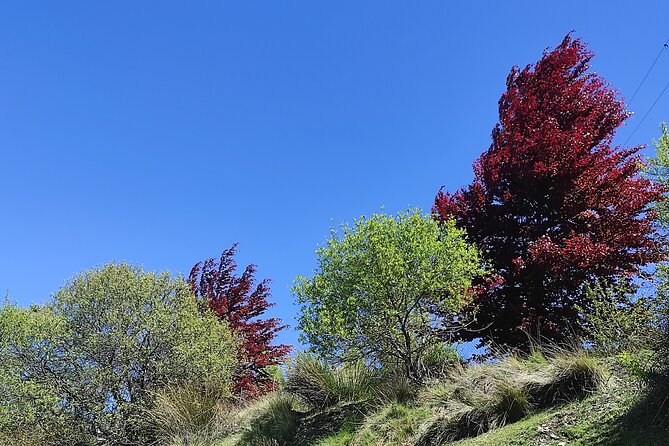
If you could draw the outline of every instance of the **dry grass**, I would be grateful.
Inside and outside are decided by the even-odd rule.
[[[343,367],[332,367],[310,358],[298,360],[288,373],[287,385],[283,392],[268,395],[242,408],[224,407],[223,429],[212,434],[228,431],[233,434],[224,441],[212,444],[236,446],[278,446],[318,444],[367,446],[380,444],[397,445],[435,446],[480,434],[515,422],[536,411],[582,398],[602,386],[605,374],[601,365],[582,351],[553,350],[549,356],[537,351],[523,358],[511,356],[497,363],[453,367],[446,377],[425,387],[416,398],[409,398],[406,404],[397,403],[397,399],[408,399],[404,395],[415,394],[417,388],[400,380],[389,385],[388,377],[360,364]],[[211,415],[193,419],[180,416],[175,434],[183,436],[185,423],[199,427],[195,432],[206,432],[212,419]],[[219,407],[207,402],[196,407]],[[187,409],[177,412],[198,413],[203,411]],[[384,388],[388,395],[382,396]]]
[[[280,446],[290,444],[294,441],[300,416],[299,405],[293,396],[283,393],[274,393],[265,396],[239,411],[234,417],[237,425],[243,428],[238,431],[240,438],[239,445],[276,445]]]
[[[226,388],[213,385],[202,385],[184,384],[177,386],[171,386],[154,394],[154,405],[148,414],[149,422],[161,443],[173,445],[206,445],[227,435],[232,431],[233,425],[230,418],[230,412],[229,393]]]
[[[324,409],[343,402],[362,401],[368,401],[375,398],[380,380],[375,370],[360,362],[350,363],[338,367],[330,365],[311,356],[302,354],[298,356],[288,370],[284,391],[297,397],[304,403],[316,409]]]
[[[462,368],[451,374],[447,380],[427,388],[421,397],[433,410],[433,415],[424,423],[416,441],[417,446],[439,445],[446,442],[477,435],[522,419],[536,408],[543,408],[576,400],[593,392],[603,383],[605,374],[601,365],[583,351],[575,352],[559,351],[557,355],[548,359],[536,351],[526,359],[511,357],[497,364],[477,365]]]

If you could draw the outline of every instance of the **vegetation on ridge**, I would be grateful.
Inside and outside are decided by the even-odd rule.
[[[264,314],[270,306],[268,280],[256,282],[253,264],[238,275],[234,247],[193,267],[188,281],[115,262],[77,275],[45,305],[22,308],[7,302],[0,309],[0,446],[291,446],[594,445],[669,444],[669,273],[666,233],[669,219],[665,194],[669,192],[669,134],[663,125],[656,156],[645,167],[637,148],[614,148],[613,133],[629,117],[615,91],[587,67],[592,56],[583,43],[568,36],[555,50],[547,51],[537,64],[511,71],[500,105],[500,121],[493,132],[493,144],[476,162],[474,183],[454,194],[439,191],[432,216],[415,209],[393,215],[375,214],[335,230],[317,253],[317,267],[312,277],[298,277],[293,290],[300,306],[299,325],[308,350],[287,358],[289,346],[273,344],[283,323]],[[479,357],[463,359],[454,345],[473,339],[486,348]]]

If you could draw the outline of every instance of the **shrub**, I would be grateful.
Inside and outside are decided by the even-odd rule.
[[[601,280],[593,285],[585,285],[585,295],[591,302],[591,307],[589,311],[579,307],[579,311],[584,314],[584,323],[583,327],[586,338],[597,351],[605,355],[615,355],[622,352],[634,352],[647,349],[654,330],[651,321],[652,312],[650,306],[650,301],[642,297],[634,296],[635,288],[627,283],[624,278],[617,283],[607,283]]]
[[[290,350],[289,345],[274,345],[273,343],[279,331],[285,328],[278,318],[265,318],[265,311],[274,305],[268,301],[270,295],[269,278],[256,283],[255,275],[256,269],[255,265],[248,265],[240,275],[236,274],[237,265],[234,257],[237,251],[237,244],[223,251],[219,261],[212,258],[194,265],[188,279],[189,284],[197,296],[223,320],[241,340],[237,358],[237,365],[234,371],[234,393],[241,397],[252,398],[276,389],[271,373],[271,368],[283,363]]]
[[[151,393],[170,383],[215,379],[227,384],[234,364],[235,341],[226,325],[220,323],[213,313],[199,311],[196,299],[183,281],[171,278],[169,274],[144,273],[141,269],[124,264],[109,264],[99,269],[87,271],[76,277],[56,294],[51,302],[42,307],[23,309],[7,304],[0,309],[0,375],[11,390],[9,397],[0,397],[0,407],[25,407],[34,419],[39,420],[34,429],[48,432],[55,426],[68,426],[65,432],[80,431],[82,441],[100,444],[141,444],[151,440],[153,433],[143,417],[151,404]]]
[[[657,270],[656,277],[656,294],[654,302],[654,313],[656,317],[656,324],[658,328],[652,343],[654,354],[650,378],[654,391],[664,395],[669,394],[669,285],[669,266],[665,265],[660,265]],[[665,222],[668,226],[669,222]]]
[[[23,368],[20,361],[24,350],[35,350],[41,346],[38,342],[33,344],[32,339],[56,337],[62,330],[62,324],[49,309],[36,306],[24,310],[7,302],[0,309],[0,444],[45,445],[92,444],[94,439],[81,424],[76,422],[74,415],[59,403],[59,396],[49,379],[31,379],[30,371]]]

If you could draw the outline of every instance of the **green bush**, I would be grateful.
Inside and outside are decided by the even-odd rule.
[[[592,307],[588,309],[578,308],[584,316],[584,329],[586,338],[595,350],[605,355],[610,356],[624,351],[631,352],[647,350],[653,331],[651,301],[643,297],[635,296],[635,287],[626,283],[624,278],[617,282],[609,283],[600,281],[592,285],[586,285],[585,290],[588,300]]]
[[[52,309],[38,306],[33,306],[28,309],[18,307],[6,302],[0,309],[0,439],[8,441],[0,444],[46,445],[93,444],[94,438],[82,423],[78,422],[71,406],[62,403],[57,381],[48,362],[50,353],[55,349],[50,345],[51,340],[59,338],[64,330],[64,321],[53,313]]]
[[[109,264],[101,268],[82,273],[60,290],[47,305],[23,309],[7,303],[0,310],[0,382],[5,391],[0,398],[0,413],[4,414],[0,428],[9,435],[30,425],[35,435],[45,437],[43,444],[58,444],[58,440],[51,441],[49,437],[69,437],[65,444],[141,444],[151,440],[153,433],[146,421],[146,411],[151,405],[151,393],[171,383],[217,380],[227,383],[234,363],[236,343],[229,329],[212,314],[201,311],[189,288],[182,280],[171,278],[169,274],[144,273],[141,269],[124,264]]]
[[[651,349],[649,362],[642,362],[644,383],[646,383],[646,399],[644,403],[652,413],[656,424],[661,424],[665,427],[669,426],[669,366],[669,265],[663,264],[658,266],[654,279],[655,289],[655,294],[652,304],[653,324],[657,328],[651,339]],[[624,360],[634,359],[630,367],[633,372],[638,367],[639,357],[638,353],[632,358],[620,358]],[[664,226],[669,228],[669,216],[666,212],[669,208],[665,202],[663,208],[665,212],[663,222]],[[669,142],[665,126],[663,139],[665,143]],[[669,149],[669,145],[665,145],[665,156]]]

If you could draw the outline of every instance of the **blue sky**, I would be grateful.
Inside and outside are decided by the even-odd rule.
[[[0,8],[0,197],[4,210],[0,225],[0,289],[22,305],[43,302],[77,272],[113,260],[129,261],[148,269],[187,274],[193,264],[239,242],[239,264],[257,263],[260,277],[272,277],[275,308],[270,312],[292,324],[296,311],[289,288],[296,276],[310,274],[315,264],[314,248],[325,239],[331,226],[383,209],[392,213],[415,206],[428,210],[440,185],[453,190],[471,181],[471,163],[488,145],[509,67],[537,61],[544,48],[556,45],[572,29],[598,54],[592,66],[629,99],[669,34],[665,3],[593,1],[456,3],[441,1],[407,2],[382,1],[106,2],[3,2]],[[618,142],[622,144],[669,80],[669,50],[665,52],[629,109],[638,115],[619,131]],[[629,144],[647,144],[658,135],[658,122],[669,119],[669,93],[665,94]],[[282,334],[281,341],[295,344],[298,335],[292,329]]]

